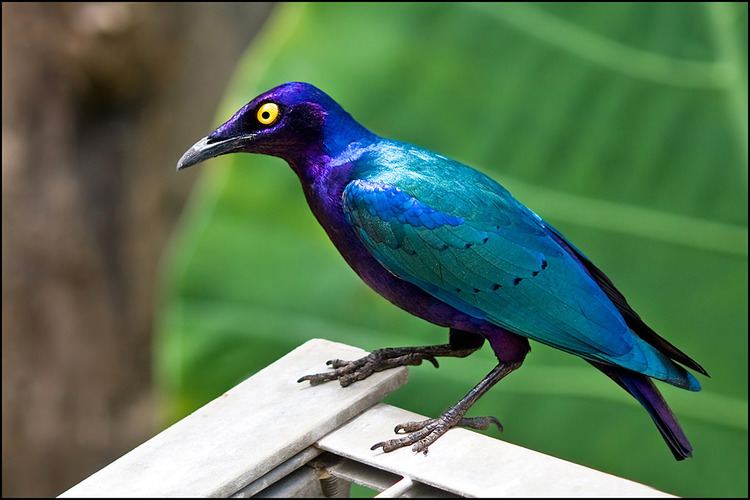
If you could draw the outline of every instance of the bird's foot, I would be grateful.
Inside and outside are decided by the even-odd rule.
[[[341,386],[345,387],[356,381],[364,380],[375,372],[406,365],[420,365],[424,359],[431,362],[436,368],[440,366],[434,356],[440,354],[427,351],[423,348],[386,348],[376,350],[364,357],[353,361],[348,361],[337,359],[330,360],[325,363],[331,367],[330,371],[301,377],[297,382],[309,381],[311,385],[318,385],[325,382],[338,379]]]
[[[429,446],[450,429],[457,426],[483,430],[488,429],[490,425],[495,424],[502,432],[503,428],[498,419],[492,416],[482,417],[471,417],[463,418],[459,413],[449,411],[437,419],[427,419],[419,422],[415,421],[397,425],[393,431],[398,434],[411,433],[404,437],[380,442],[372,446],[372,450],[382,448],[384,452],[389,452],[406,446],[411,445],[414,452],[427,454]]]

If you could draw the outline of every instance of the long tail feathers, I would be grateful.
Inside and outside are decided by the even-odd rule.
[[[692,447],[666,402],[650,378],[644,375],[621,368],[588,361],[608,376],[640,402],[650,415],[676,459],[681,460],[692,456]]]

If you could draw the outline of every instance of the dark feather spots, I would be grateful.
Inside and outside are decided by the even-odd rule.
[[[482,241],[483,244],[486,244],[488,242],[489,238],[487,237],[485,237]]]
[[[548,267],[548,263],[546,259],[542,261],[541,268],[543,270],[547,268]]]
[[[533,278],[534,277],[538,275],[540,271],[533,271],[532,274]]]
[[[466,249],[468,249],[472,247],[473,245],[473,243],[466,243],[465,246]]]
[[[513,281],[513,285],[516,286],[522,281],[522,278],[518,277],[515,277]]]
[[[476,288],[473,288],[473,291],[475,294],[480,292],[480,289]]]
[[[442,245],[438,248],[440,251],[444,251],[444,250],[448,249],[449,245],[448,244],[444,244]]]
[[[457,293],[461,293],[462,290],[459,288],[455,288],[455,290]]]
[[[492,288],[493,291],[495,291],[502,287],[500,284],[496,283],[494,283],[491,288]]]

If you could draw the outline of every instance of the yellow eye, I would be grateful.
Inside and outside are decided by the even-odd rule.
[[[273,123],[278,117],[279,113],[279,107],[274,103],[270,102],[262,105],[258,110],[257,114],[257,118],[260,123],[264,125],[268,125]]]

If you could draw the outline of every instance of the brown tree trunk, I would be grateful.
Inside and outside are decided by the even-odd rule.
[[[55,496],[156,432],[151,384],[152,327],[158,259],[190,189],[195,172],[174,173],[174,164],[184,149],[210,130],[218,102],[236,61],[269,12],[270,4],[2,4],[2,364],[2,454],[2,496]]]

